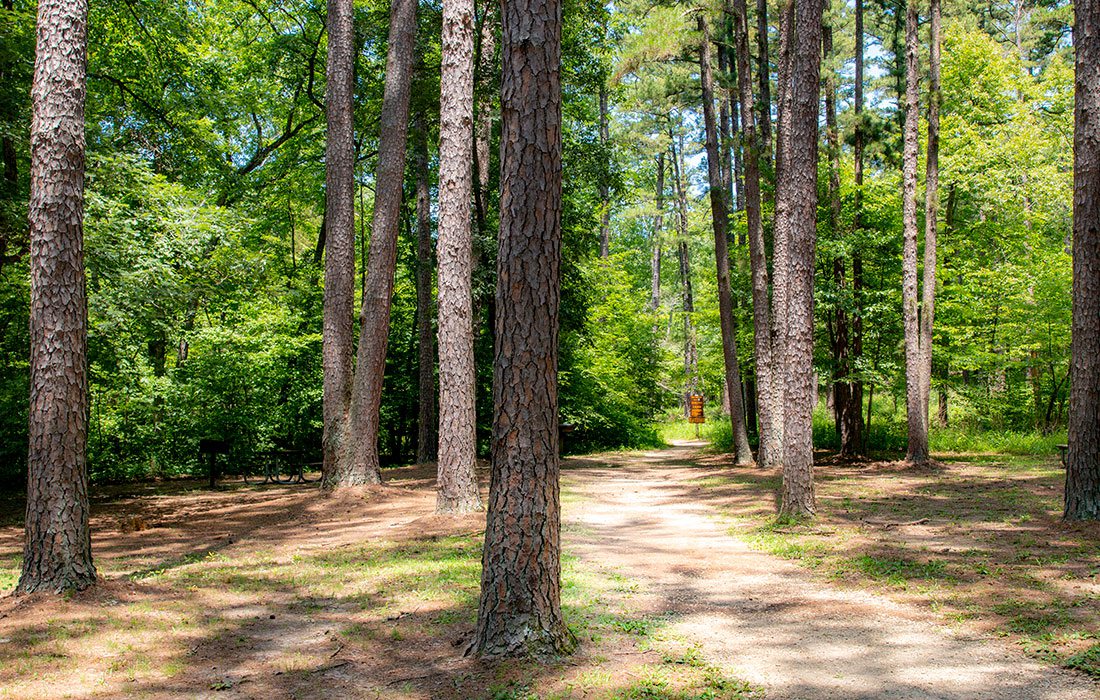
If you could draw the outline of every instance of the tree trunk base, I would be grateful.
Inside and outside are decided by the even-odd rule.
[[[525,658],[539,660],[551,660],[571,654],[577,648],[577,640],[562,622],[558,621],[546,627],[536,617],[529,615],[502,615],[490,617],[484,629],[480,629],[465,655],[474,655],[483,659],[510,658]]]
[[[437,495],[436,514],[460,515],[483,511],[484,507],[481,501],[479,494],[475,491],[474,493],[455,496],[444,495],[441,491]]]
[[[24,570],[14,592],[17,596],[38,593],[60,594],[68,592],[77,592],[86,590],[96,585],[97,579],[94,567],[89,564],[86,566],[78,562],[73,562],[71,566],[61,565],[55,568],[37,567],[32,571]]]

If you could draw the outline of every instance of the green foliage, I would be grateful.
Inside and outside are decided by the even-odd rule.
[[[265,269],[264,256],[249,241],[249,223],[225,208],[209,206],[192,190],[150,173],[144,164],[132,158],[95,159],[90,169],[86,224],[89,303],[89,367],[92,390],[89,461],[92,478],[109,480],[186,474],[196,466],[200,438],[227,439],[231,444],[231,459],[237,465],[250,459],[257,449],[316,447],[320,407],[319,334],[310,328],[309,319],[293,308],[309,298]]]
[[[18,481],[25,467],[27,443],[27,419],[29,387],[29,331],[27,322],[29,311],[29,280],[25,265],[20,264],[0,271],[0,437],[0,481]]]
[[[592,261],[581,269],[582,285],[587,295],[588,316],[581,332],[564,334],[562,341],[562,370],[560,374],[562,421],[575,425],[575,432],[566,436],[566,446],[571,452],[603,447],[652,446],[660,443],[652,420],[659,406],[660,394],[657,386],[658,350],[654,330],[655,318],[647,311],[645,294],[633,287],[619,257],[608,259]]]

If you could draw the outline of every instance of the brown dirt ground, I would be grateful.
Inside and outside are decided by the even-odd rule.
[[[762,687],[769,698],[1097,698],[1097,685],[1082,675],[1035,662],[1008,638],[990,637],[1011,611],[947,622],[914,587],[880,590],[856,576],[822,576],[751,546],[753,524],[773,513],[773,473],[727,468],[722,457],[699,455],[694,444],[667,450],[566,460],[563,478],[563,532],[568,574],[582,581],[585,600],[573,603],[588,619],[579,653],[557,664],[481,663],[461,655],[470,631],[469,609],[426,585],[419,597],[406,591],[422,583],[417,572],[362,586],[346,566],[358,556],[425,556],[477,550],[484,516],[435,517],[431,468],[391,470],[385,487],[323,497],[314,488],[230,485],[214,493],[191,481],[97,490],[93,507],[93,547],[103,582],[92,592],[57,599],[49,596],[0,597],[0,698],[109,697],[188,698],[522,698],[526,686],[544,697],[684,697],[637,693],[661,680],[719,667],[753,684],[715,697],[749,697]],[[910,512],[893,501],[911,497],[913,510],[939,504],[950,515],[960,496],[938,492],[938,475],[891,471],[892,467],[841,465],[820,470],[822,519],[798,537],[809,541],[843,535],[847,550],[951,558],[983,544],[993,567],[1013,557],[1021,570],[995,569],[992,580],[962,580],[964,600],[1014,599],[1035,587],[1011,583],[1025,574],[1053,583],[1039,593],[1096,602],[1096,575],[1066,579],[1078,567],[1100,566],[1100,559],[1064,558],[1052,564],[1050,551],[1075,552],[1099,531],[1066,531],[1046,516],[1005,523],[1039,507],[1025,496],[1048,491],[1046,483],[1022,484],[1009,474],[998,488],[1021,493],[1002,513],[979,517],[981,498],[954,520],[938,514],[922,525],[889,527],[865,524],[866,518],[906,521]],[[17,501],[0,501],[0,568],[17,560],[21,544]],[[963,467],[953,488],[988,492],[988,474]],[[334,580],[309,578],[308,566],[337,557],[344,568]],[[203,566],[215,567],[209,579],[185,574]],[[1083,614],[1095,623],[1096,605],[1084,605]]]

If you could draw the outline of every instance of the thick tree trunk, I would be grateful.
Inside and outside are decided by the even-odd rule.
[[[774,439],[781,452],[774,461],[782,465],[786,454],[784,434],[788,404],[786,393],[789,358],[787,351],[789,313],[788,304],[790,289],[790,228],[792,198],[783,192],[791,184],[791,178],[781,176],[789,170],[786,162],[790,128],[789,101],[791,90],[790,68],[791,56],[790,46],[795,19],[795,0],[785,0],[781,15],[779,57],[777,71],[777,118],[775,142],[775,206],[773,244],[773,270],[771,348],[775,374],[772,384],[772,396]],[[819,55],[818,47],[814,47],[814,56]]]
[[[854,173],[855,195],[854,231],[858,234],[862,227],[864,141],[865,137],[863,121],[864,42],[863,33],[863,0],[855,0],[855,79],[853,111],[855,115],[854,142]],[[849,411],[842,418],[840,453],[845,457],[865,452],[865,434],[862,408],[863,402],[863,381],[856,376],[849,384]],[[856,244],[852,254],[852,292],[854,312],[850,320],[849,368],[858,366],[862,353],[862,304],[863,268],[861,248]]]
[[[435,460],[437,453],[437,421],[435,378],[435,350],[432,321],[434,314],[432,282],[432,252],[431,207],[429,183],[428,141],[427,124],[422,115],[418,115],[416,126],[417,131],[415,164],[416,168],[416,200],[418,255],[416,273],[418,356],[418,417],[417,462],[421,464]]]
[[[906,366],[906,399],[908,434],[907,461],[918,464],[928,462],[927,415],[923,410],[922,363],[918,307],[917,242],[917,190],[919,103],[918,29],[917,0],[908,0],[906,24],[906,71],[904,151],[903,156],[903,308]]]
[[[548,657],[570,652],[576,642],[563,621],[560,604],[560,525],[557,376],[561,246],[561,7],[560,0],[505,0],[502,6],[503,45],[500,232],[498,266],[492,474],[484,547],[480,602],[474,650],[482,657],[517,656]]]
[[[688,239],[689,234],[686,189],[682,179],[683,165],[682,160],[683,144],[681,135],[678,151],[674,140],[671,153],[678,214],[677,220],[679,240],[677,250],[681,285],[684,337],[684,365],[685,387],[683,399],[683,406],[686,416],[688,409],[688,397],[697,391],[697,352],[693,316],[694,310]]]
[[[816,235],[818,123],[820,87],[822,0],[794,0],[793,10],[784,17],[788,24],[789,82],[781,92],[788,104],[778,129],[785,143],[777,204],[786,210],[788,219],[781,234],[786,236],[787,257],[782,283],[786,288],[786,306],[773,314],[785,346],[783,369],[784,398],[782,515],[811,516],[816,512],[813,473],[812,414],[816,401],[813,366],[813,304],[814,254]],[[777,293],[780,263],[777,255]]]
[[[608,180],[610,167],[609,148],[609,126],[607,81],[602,78],[599,90],[599,136],[602,153],[601,161],[603,166],[598,185],[600,200],[600,257],[607,258],[610,251],[610,201]]]
[[[378,448],[379,415],[389,328],[404,175],[411,79],[416,27],[416,0],[392,0],[386,73],[381,118],[378,163],[367,276],[360,313],[360,332],[350,410],[348,436],[336,470],[325,478],[326,485],[357,485],[381,482]]]
[[[657,173],[655,199],[655,205],[656,209],[653,234],[651,245],[651,255],[650,270],[651,276],[650,305],[651,311],[656,312],[660,304],[660,278],[662,253],[661,238],[664,222],[665,159],[663,151],[657,155]]]
[[[443,8],[441,98],[438,268],[439,293],[440,404],[437,512],[469,512],[481,508],[476,473],[476,379],[473,329],[471,216],[474,82],[473,47],[473,0],[445,0]]]
[[[326,483],[334,485],[345,443],[353,373],[352,363],[355,280],[353,88],[354,46],[353,8],[351,0],[328,0],[328,52],[326,74],[326,203],[314,261],[319,262],[324,251],[325,277],[323,305],[323,471]]]
[[[95,583],[96,575],[91,553],[86,456],[89,401],[87,371],[87,306],[83,257],[83,189],[84,185],[87,5],[84,0],[41,0],[38,5],[36,61],[32,89],[30,228],[30,384],[28,468],[24,555],[18,592],[83,590]]]
[[[728,245],[728,191],[722,178],[720,151],[714,113],[714,93],[709,28],[701,12],[697,17],[697,26],[702,35],[699,55],[708,170],[717,273],[720,321],[725,372],[725,385],[729,402],[729,412],[734,440],[734,460],[737,465],[753,465],[754,461],[745,424],[740,372],[736,343],[736,331],[730,283],[730,271]]]
[[[745,172],[745,208],[750,256],[752,287],[757,409],[760,424],[758,458],[763,467],[773,467],[781,464],[782,452],[778,437],[773,400],[774,364],[771,345],[772,333],[770,316],[767,261],[761,214],[760,159],[763,146],[756,130],[750,68],[749,42],[746,0],[736,0],[734,7],[736,54],[738,73],[738,89],[742,118]]]
[[[1074,267],[1072,349],[1069,427],[1064,516],[1066,520],[1100,520],[1100,399],[1100,0],[1077,0],[1075,7],[1074,43],[1076,52],[1076,75],[1073,262]]]
[[[939,143],[939,120],[941,96],[940,84],[941,24],[941,0],[930,0],[931,10],[930,35],[930,73],[926,168],[925,235],[923,262],[922,300],[920,310],[921,410],[927,427],[930,417],[930,398],[932,367],[932,349],[937,260],[937,221],[939,205],[939,170],[938,165]]]

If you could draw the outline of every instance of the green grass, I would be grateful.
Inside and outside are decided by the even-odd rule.
[[[13,558],[0,560],[0,595],[8,592],[16,586],[20,574],[21,564],[21,558],[17,557]]]
[[[955,578],[948,574],[944,562],[932,560],[923,562],[899,558],[876,557],[869,555],[862,555],[848,560],[856,570],[871,578],[885,581],[894,585],[904,585],[906,581],[917,580],[935,580],[950,581]]]
[[[1072,668],[1100,678],[1100,652],[1096,594],[1078,595],[1064,583],[1095,577],[1100,570],[1100,549],[1088,532],[1072,532],[1059,529],[1061,468],[1048,456],[999,455],[994,458],[971,455],[947,460],[943,470],[924,473],[898,472],[875,464],[859,469],[825,466],[818,477],[819,518],[813,522],[785,522],[743,504],[726,504],[731,533],[758,550],[796,562],[828,580],[898,594],[905,600],[920,602],[954,622],[980,619],[1033,655],[1051,663]],[[739,494],[764,498],[773,488],[745,482],[753,472],[746,470],[708,479],[705,485],[726,488],[737,485]],[[901,523],[925,518],[933,532],[881,528],[883,521]]]
[[[658,665],[648,665],[641,668],[641,678],[615,693],[612,697],[616,700],[746,700],[764,697],[763,688],[727,675],[721,668],[702,663],[684,668],[684,664],[674,661]]]
[[[1068,668],[1076,669],[1082,671],[1095,678],[1100,679],[1100,643],[1096,643],[1087,649],[1064,660],[1063,664]]]
[[[932,428],[929,435],[929,444],[932,451],[938,453],[963,453],[996,454],[1023,456],[1042,456],[1057,455],[1057,444],[1065,444],[1067,438],[1063,432],[1045,436],[1035,432],[962,430],[954,428]]]

